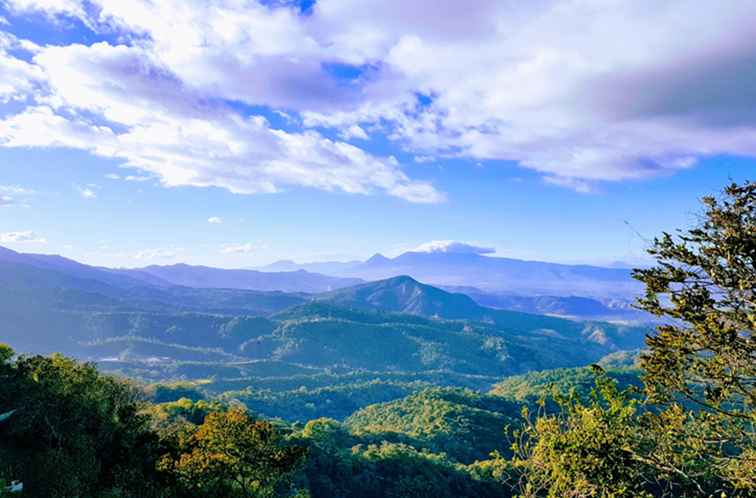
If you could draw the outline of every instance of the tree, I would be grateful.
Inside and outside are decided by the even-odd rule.
[[[655,240],[649,252],[659,263],[654,268],[635,270],[635,277],[646,285],[646,295],[639,303],[641,308],[656,315],[671,319],[670,323],[659,327],[657,335],[647,338],[648,352],[641,356],[641,365],[646,372],[645,378],[655,399],[666,399],[679,393],[690,401],[714,410],[725,416],[756,422],[756,338],[753,333],[756,328],[756,183],[751,182],[741,185],[733,184],[726,188],[722,199],[706,196],[703,200],[706,210],[699,226],[673,236],[667,232]]]
[[[281,437],[275,427],[268,422],[251,419],[245,411],[239,408],[234,408],[228,411],[209,413],[200,426],[186,428],[185,432],[179,435],[177,454],[167,454],[160,460],[159,469],[175,476],[186,496],[242,497],[258,498],[278,496],[281,489],[285,492],[288,479],[304,457],[304,448],[282,444]]]
[[[673,498],[696,497],[746,497],[750,493],[722,474],[719,464],[723,458],[722,448],[717,445],[699,444],[723,436],[716,426],[675,404],[662,411],[648,408],[635,387],[619,390],[615,381],[597,367],[596,387],[587,399],[582,399],[575,390],[566,396],[556,392],[554,396],[558,411],[551,413],[543,412],[532,421],[525,409],[526,423],[515,439],[515,456],[511,463],[513,471],[503,477],[510,480],[523,498],[592,497],[608,498],[655,497]]]
[[[756,495],[756,412],[756,344],[753,333],[756,328],[756,183],[728,186],[721,198],[704,197],[705,211],[698,226],[673,235],[665,233],[654,241],[649,252],[658,260],[655,267],[635,271],[633,275],[647,286],[638,306],[665,319],[655,335],[647,337],[648,350],[641,354],[645,399],[629,391],[621,391],[601,373],[595,391],[587,402],[574,395],[557,397],[558,413],[547,413],[526,424],[515,443],[516,457],[512,463],[523,497],[718,497],[748,497]]]
[[[703,436],[709,447],[717,443],[722,449],[721,469],[739,488],[756,490],[756,340],[753,333],[756,329],[756,182],[729,185],[720,198],[708,196],[703,199],[705,211],[699,225],[686,231],[679,231],[676,236],[666,233],[655,240],[649,252],[656,258],[658,266],[635,271],[635,277],[646,285],[646,296],[639,301],[640,308],[670,320],[658,328],[658,334],[647,338],[648,351],[640,357],[648,393],[652,401],[665,402],[679,397],[702,408],[698,416],[717,438],[709,434]]]
[[[541,413],[533,421],[527,408],[523,409],[527,424],[516,434],[512,464],[515,475],[522,474],[520,479],[514,479],[516,488],[523,498],[545,497],[554,498],[565,496],[613,498],[628,497],[653,497],[647,485],[652,470],[634,457],[635,447],[644,445],[644,436],[638,424],[638,401],[628,397],[626,392],[617,391],[616,382],[601,376],[587,404],[573,392],[565,396],[555,392],[555,401],[559,409],[553,414]]]

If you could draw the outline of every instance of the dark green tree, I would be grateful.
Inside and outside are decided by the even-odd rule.
[[[6,347],[0,349],[0,412],[13,411],[13,415],[0,426],[0,459],[14,478],[23,482],[25,495],[50,497],[159,496],[158,477],[154,467],[160,444],[157,436],[149,430],[149,420],[140,413],[142,405],[139,392],[130,384],[101,374],[91,365],[77,363],[58,355],[12,358],[12,352]]]

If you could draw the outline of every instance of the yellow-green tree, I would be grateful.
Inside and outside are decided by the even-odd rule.
[[[756,497],[756,337],[756,182],[729,185],[721,198],[704,197],[705,210],[698,226],[674,235],[666,233],[654,241],[649,253],[658,261],[654,267],[635,271],[635,275],[648,289],[638,306],[663,318],[665,323],[647,339],[648,350],[641,355],[645,392],[619,392],[613,382],[600,375],[593,396],[587,402],[572,396],[557,398],[559,411],[542,415],[526,425],[515,442],[514,476],[518,492],[524,497],[728,497]]]
[[[291,473],[297,468],[304,456],[304,449],[284,444],[280,434],[273,425],[265,421],[254,420],[242,409],[234,408],[225,412],[216,412],[208,414],[203,423],[196,427],[188,426],[184,432],[178,435],[177,452],[163,457],[159,464],[161,470],[174,476],[185,496],[242,497],[270,497],[291,494],[288,482]]]

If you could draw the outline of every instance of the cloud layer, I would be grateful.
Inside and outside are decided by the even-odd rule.
[[[479,1],[474,9],[457,0],[319,0],[306,15],[293,6],[267,6],[255,1],[105,0],[9,0],[17,11],[78,18],[98,33],[116,33],[124,44],[99,43],[41,47],[5,34],[0,40],[0,101],[25,101],[25,109],[0,121],[0,143],[6,146],[58,146],[80,148],[153,174],[166,185],[218,186],[237,193],[274,192],[294,186],[361,194],[382,192],[414,202],[441,202],[444,196],[429,183],[412,179],[394,159],[369,153],[362,142],[381,136],[426,161],[446,156],[514,161],[541,174],[547,182],[586,192],[597,182],[646,178],[692,167],[702,158],[718,154],[756,155],[756,39],[751,2],[724,0],[714,4],[699,1],[539,0],[533,2]],[[290,128],[275,127],[255,109],[260,107],[286,115]],[[24,49],[32,56],[24,61],[11,54]]]
[[[492,254],[496,252],[495,248],[480,246],[458,241],[448,240],[438,240],[422,244],[411,251],[412,252],[437,253],[462,254],[475,254],[479,255]]]
[[[15,232],[8,232],[0,233],[0,243],[32,243],[43,244],[47,242],[45,238],[40,236],[32,231],[19,231]]]

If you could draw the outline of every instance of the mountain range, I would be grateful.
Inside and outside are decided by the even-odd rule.
[[[595,321],[582,321],[485,307],[463,293],[449,292],[404,275],[323,292],[311,293],[183,286],[172,283],[175,272],[151,269],[121,271],[89,266],[57,256],[27,255],[3,249],[0,254],[0,339],[24,354],[60,352],[97,363],[102,369],[148,380],[201,380],[206,391],[231,396],[262,413],[291,416],[345,416],[363,406],[404,396],[420,387],[447,386],[488,389],[505,376],[543,369],[587,365],[612,352],[640,348],[650,328]],[[259,277],[259,273],[228,274],[223,271],[210,274]],[[332,410],[318,411],[330,399]]]
[[[543,296],[564,297],[579,296],[602,299],[617,299],[632,300],[642,291],[641,285],[632,278],[630,269],[624,268],[608,268],[585,265],[570,265],[496,257],[472,253],[438,252],[423,252],[409,251],[391,259],[378,253],[365,261],[308,263],[300,264],[287,260],[280,261],[257,269],[265,271],[288,271],[303,270],[344,277],[358,278],[369,281],[388,278],[399,275],[407,275],[426,283],[439,286],[473,287],[486,293],[526,296]]]
[[[203,266],[195,266],[184,264],[174,264],[176,265],[160,266],[155,265],[131,270],[127,269],[115,270],[119,274],[140,278],[146,275],[152,277],[157,280],[175,285],[199,288],[222,288],[252,290],[317,293],[355,285],[364,281],[357,278],[333,277],[300,269],[291,271],[265,272],[246,269],[222,269]]]
[[[176,280],[175,267],[123,271],[89,266],[57,256],[28,255],[4,249],[0,253],[0,293],[4,298],[0,304],[4,315],[3,338],[13,338],[27,349],[41,351],[62,347],[68,352],[86,355],[87,344],[100,340],[112,341],[116,337],[136,338],[184,347],[221,348],[228,356],[245,357],[257,333],[280,329],[282,321],[321,319],[324,314],[364,325],[382,322],[414,324],[422,316],[427,326],[445,329],[447,320],[476,323],[485,328],[519,334],[547,335],[601,348],[601,354],[638,345],[638,339],[633,337],[627,345],[625,331],[633,328],[595,322],[583,322],[484,307],[466,295],[447,291],[421,283],[406,275],[314,294],[253,290],[175,285],[169,280]],[[251,273],[209,269],[208,274],[220,276],[260,276],[260,272]],[[198,267],[186,267],[180,270],[190,272]],[[331,280],[343,285],[345,280]]]

